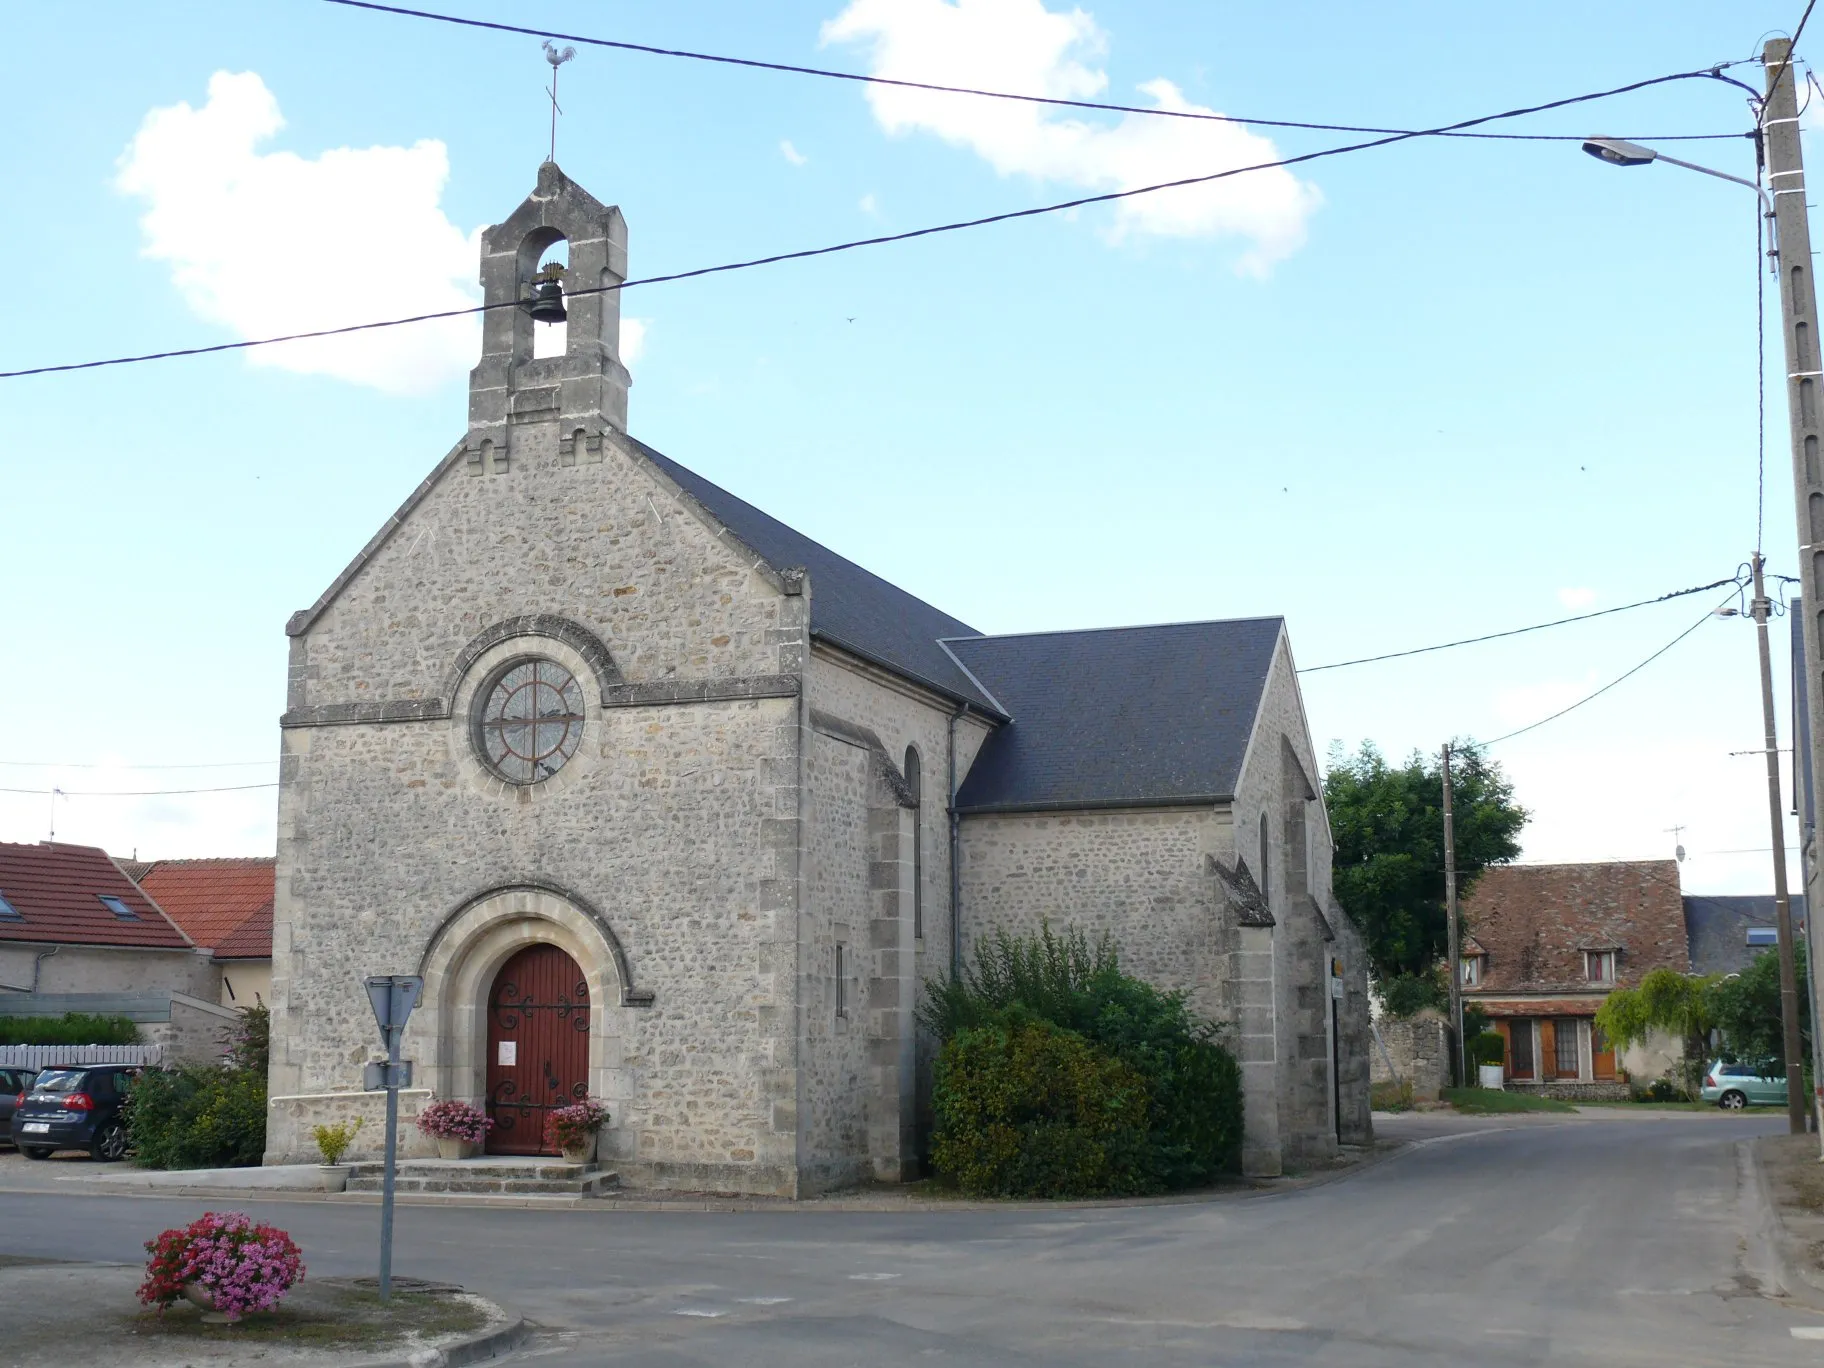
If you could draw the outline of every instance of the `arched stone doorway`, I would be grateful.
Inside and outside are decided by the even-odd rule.
[[[497,971],[489,991],[487,1017],[487,1111],[494,1124],[486,1140],[488,1153],[529,1155],[556,1152],[546,1141],[546,1121],[552,1109],[574,1104],[589,1095],[590,990],[587,978],[575,959],[556,944],[533,944],[514,953]]]

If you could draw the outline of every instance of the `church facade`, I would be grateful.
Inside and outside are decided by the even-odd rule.
[[[380,1097],[360,1091],[363,1064],[378,1052],[363,976],[420,972],[426,985],[404,1045],[417,1070],[405,1115],[436,1095],[487,1107],[493,1152],[538,1154],[549,1108],[591,1095],[610,1110],[598,1153],[628,1184],[795,1195],[917,1174],[928,1123],[932,1045],[915,1028],[917,994],[995,928],[1077,927],[1114,936],[1126,965],[1224,1023],[1244,1069],[1247,1170],[1271,1174],[1369,1139],[1367,983],[1361,943],[1330,897],[1328,830],[1284,623],[1278,618],[990,638],[889,584],[628,436],[615,287],[626,275],[626,223],[547,162],[532,196],[483,237],[484,353],[472,376],[468,431],[313,606],[293,616],[281,779],[273,957],[269,1162],[310,1158],[312,1125],[361,1114],[376,1139]],[[535,359],[527,298],[557,278],[568,313],[566,353]],[[536,268],[560,242],[569,255],[560,275]]]

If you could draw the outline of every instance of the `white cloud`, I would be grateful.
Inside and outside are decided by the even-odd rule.
[[[1277,159],[1275,144],[1240,125],[1134,114],[1095,123],[1038,105],[870,85],[867,95],[877,120],[890,135],[925,131],[978,154],[1000,173],[1098,191],[1128,189]],[[1106,37],[1085,11],[1050,12],[1040,0],[854,0],[821,30],[824,42],[868,44],[874,76],[1086,100],[1104,94],[1106,73],[1090,64],[1106,49]],[[1250,244],[1239,263],[1244,272],[1259,274],[1303,245],[1307,219],[1322,201],[1320,191],[1282,168],[1117,202],[1114,232],[1174,237],[1234,237]],[[1170,80],[1154,79],[1138,88],[1157,108],[1216,113],[1189,101]]]
[[[779,147],[780,152],[788,162],[794,166],[803,166],[809,161],[808,157],[801,153],[790,140],[781,140]]]
[[[1597,600],[1597,591],[1584,587],[1561,588],[1557,593],[1557,597],[1563,606],[1574,611],[1579,611],[1591,607]]]
[[[643,356],[646,336],[652,320],[638,317],[623,316],[620,322],[620,336],[619,347],[620,357],[624,364],[631,366]]]
[[[858,207],[862,213],[872,216],[878,215],[878,203],[875,195],[871,192],[863,195],[858,202]]]
[[[144,256],[167,263],[186,304],[198,315],[247,339],[471,306],[480,300],[474,285],[478,241],[447,219],[439,203],[449,170],[445,144],[427,139],[408,147],[333,148],[309,159],[287,151],[258,151],[285,126],[277,101],[257,73],[216,72],[200,110],[183,103],[151,110],[121,159],[116,188],[143,201]],[[466,372],[479,353],[479,321],[469,317],[248,351],[250,363],[337,378],[395,393],[422,393]]]

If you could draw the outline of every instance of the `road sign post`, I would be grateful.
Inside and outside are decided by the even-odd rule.
[[[370,976],[364,981],[387,1052],[387,1061],[367,1065],[364,1083],[367,1090],[386,1090],[385,1144],[381,1212],[381,1237],[378,1280],[379,1298],[383,1303],[390,1300],[398,1119],[398,1089],[410,1086],[412,1074],[411,1062],[400,1059],[400,1047],[405,1026],[422,993],[423,979],[416,975]]]

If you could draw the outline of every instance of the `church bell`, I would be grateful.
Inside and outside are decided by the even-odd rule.
[[[563,301],[563,290],[561,279],[564,268],[561,264],[553,262],[541,269],[535,278],[532,297],[526,303],[533,321],[541,323],[561,323],[566,321],[567,314]]]

